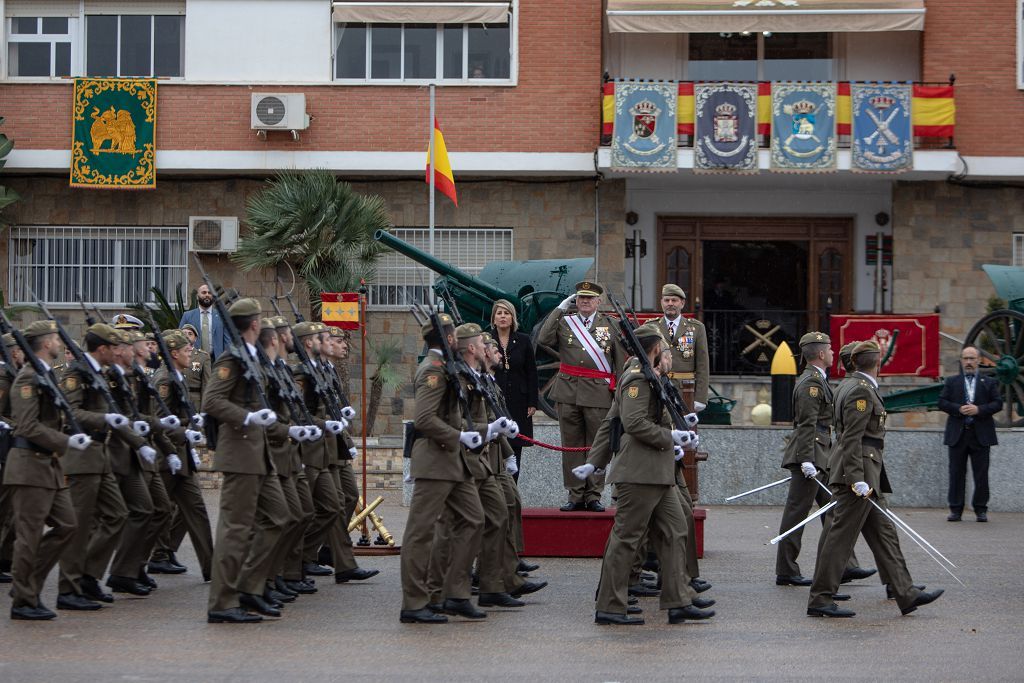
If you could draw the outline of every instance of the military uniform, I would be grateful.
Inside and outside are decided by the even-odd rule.
[[[2,476],[11,444],[13,421],[11,410],[10,392],[17,373],[17,368],[0,361],[0,419],[11,427],[0,434],[0,583],[9,583],[14,540],[12,510],[12,491],[2,484]],[[13,338],[8,339],[10,335],[4,335],[3,343],[9,347],[13,345]]]
[[[613,400],[615,379],[625,360],[625,353],[617,338],[615,323],[599,311],[594,313],[587,329],[598,347],[594,352],[604,357],[611,371],[606,374],[595,363],[587,351],[589,340],[581,339],[570,323],[569,317],[581,320],[581,316],[556,309],[549,314],[538,335],[538,343],[554,350],[560,361],[560,367],[548,394],[557,404],[562,447],[589,447]],[[582,482],[572,474],[572,470],[587,461],[584,452],[562,452],[563,484],[569,492],[569,508],[574,504],[578,510],[587,505],[599,504],[603,485],[600,477],[591,477]],[[577,296],[600,296],[602,289],[593,283],[582,282],[577,284]]]

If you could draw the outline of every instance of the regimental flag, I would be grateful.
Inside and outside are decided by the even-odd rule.
[[[696,131],[694,145],[694,172],[758,172],[758,140],[757,135],[758,85],[750,83],[702,83],[695,86]]]
[[[74,80],[70,186],[75,187],[111,189],[153,189],[156,183],[156,155],[155,136],[157,97],[157,81],[153,79],[113,79],[79,78]]]
[[[830,332],[833,348],[837,350],[849,342],[873,340],[879,344],[884,359],[892,346],[892,352],[881,368],[880,376],[907,375],[925,377],[936,377],[940,374],[939,355],[939,316],[935,314],[919,315],[832,315],[830,319]],[[837,352],[831,374],[834,378],[844,374]]]
[[[913,145],[911,115],[911,86],[907,84],[881,83],[852,83],[851,87],[852,125],[851,163],[853,171],[870,172],[903,172],[913,169]]]
[[[433,136],[435,169],[434,174],[434,181],[436,189],[449,197],[456,206],[458,205],[454,178],[442,132],[435,117]],[[428,145],[425,180],[429,184],[431,180],[430,150]]]
[[[615,87],[614,98],[614,120],[611,147],[611,168],[615,170],[674,172],[678,170],[677,163],[679,87],[676,82],[618,82]]]
[[[913,135],[917,137],[954,137],[956,111],[953,86],[936,86],[914,85],[912,94],[913,98],[912,107]]]
[[[323,292],[321,296],[321,319],[326,325],[338,327],[342,329],[351,330],[359,329],[360,325],[359,312],[359,293],[329,293]]]
[[[776,171],[791,172],[817,172],[834,171],[836,167],[836,83],[773,82],[772,90],[771,168]]]

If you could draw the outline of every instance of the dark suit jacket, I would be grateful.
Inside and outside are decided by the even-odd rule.
[[[973,420],[973,426],[979,443],[983,446],[997,445],[995,426],[992,416],[1003,408],[1003,401],[999,392],[999,384],[995,378],[978,374],[976,382],[974,405],[980,410]],[[965,425],[965,417],[959,413],[960,407],[966,404],[966,387],[963,373],[946,378],[938,402],[938,407],[949,415],[944,432],[944,445],[953,446],[959,441]]]
[[[523,435],[533,437],[532,418],[527,418],[527,408],[532,407],[537,408],[538,398],[538,377],[533,346],[529,335],[517,332],[510,334],[508,346],[504,351],[507,355],[509,370],[505,369],[504,359],[495,370],[495,378],[503,393],[512,419],[516,421]],[[516,439],[512,441],[513,445],[522,446],[528,445]],[[492,336],[498,340],[497,332],[492,330]]]
[[[230,336],[228,331],[216,310],[212,306],[211,311],[212,328],[210,333],[213,349],[203,349],[211,355],[211,362],[219,357],[224,350],[230,346]],[[179,329],[187,324],[193,325],[200,334],[195,343],[195,348],[202,349],[200,309],[196,308],[185,311],[179,323]]]

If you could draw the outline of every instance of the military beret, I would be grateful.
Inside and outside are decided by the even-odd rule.
[[[456,327],[456,338],[459,340],[465,340],[480,336],[483,334],[481,327],[475,323],[465,323]]]
[[[199,333],[196,327],[190,323],[188,324],[182,325],[180,329],[185,330],[189,330],[198,337]]]
[[[260,330],[274,330],[275,327],[271,318],[261,318],[260,323]]]
[[[603,288],[596,283],[588,281],[582,281],[576,284],[576,295],[581,296],[600,297],[603,293]]]
[[[675,296],[685,300],[686,296],[685,292],[677,285],[669,283],[662,286],[661,296]]]
[[[122,336],[127,340],[125,343],[133,343],[146,341],[146,336],[139,330],[132,330],[126,329],[121,331]]]
[[[312,325],[314,326],[315,332],[320,333],[328,331],[328,326],[322,322],[318,321],[312,321]]]
[[[805,334],[799,339],[799,345],[801,348],[809,344],[817,344],[815,343],[827,344],[831,343],[829,336],[821,332],[813,331]]]
[[[6,347],[15,347],[17,343],[12,333],[7,333],[2,335],[2,339],[3,343]]]
[[[492,337],[490,333],[486,332],[482,332],[483,344],[488,345],[496,346],[498,345],[497,341]]]
[[[97,323],[89,326],[86,330],[87,334],[91,334],[97,337],[106,343],[116,345],[123,343],[121,333],[116,329],[105,323]]]
[[[293,335],[298,338],[300,338],[318,333],[316,327],[316,323],[309,321],[304,321],[297,324],[293,327]]]
[[[274,316],[269,320],[271,320],[275,329],[284,328],[290,328],[290,325],[286,319],[282,316]]]
[[[454,322],[451,316],[446,313],[437,313],[440,324],[444,327],[454,326]],[[434,330],[433,324],[429,321],[421,326],[421,334],[424,338]]]
[[[169,350],[172,351],[187,347],[190,342],[185,334],[178,330],[168,330],[163,333],[162,336]]]
[[[118,314],[112,319],[113,326],[119,329],[141,329],[143,326],[143,322],[135,316],[128,314]]]
[[[23,331],[23,335],[28,339],[58,332],[57,326],[54,320],[38,320],[31,323],[26,326]]]
[[[656,337],[664,341],[666,341],[660,331],[655,327],[651,325],[643,325],[635,329],[635,334],[638,340],[643,340],[643,339]]]
[[[155,334],[152,332],[147,332],[143,334],[146,341],[155,341]]]
[[[331,337],[339,338],[343,338],[346,336],[344,332],[341,328],[334,326],[328,326],[328,330]]]
[[[840,357],[844,357],[849,358],[852,354],[853,349],[859,342],[849,342],[841,347],[839,353]]]
[[[248,297],[238,299],[232,303],[228,310],[228,314],[232,317],[243,317],[260,315],[262,311],[261,305],[257,299]]]
[[[128,329],[115,329],[115,331],[118,341],[115,343],[125,345],[131,344],[134,340],[134,335],[132,331]]]
[[[881,350],[878,344],[872,340],[858,342],[851,352],[851,356],[854,356],[865,353],[880,353]]]

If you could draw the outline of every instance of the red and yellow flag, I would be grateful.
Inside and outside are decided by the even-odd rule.
[[[434,174],[435,188],[450,198],[454,204],[458,206],[455,183],[442,132],[435,117],[433,134],[435,167]],[[431,176],[430,157],[430,151],[428,146],[425,180],[429,185]]]

